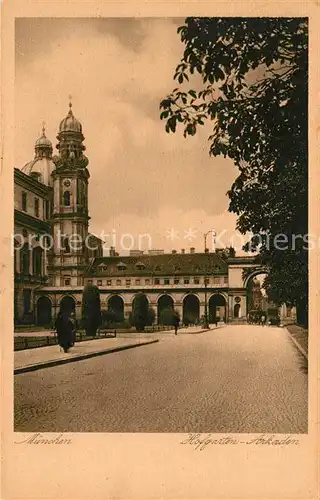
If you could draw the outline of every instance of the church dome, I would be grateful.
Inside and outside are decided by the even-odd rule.
[[[35,178],[44,185],[51,186],[53,185],[53,182],[51,174],[55,167],[51,158],[43,157],[37,157],[22,167],[22,172],[30,176]]]
[[[42,136],[36,141],[35,146],[35,158],[31,161],[24,165],[21,169],[25,174],[30,176],[42,183],[48,186],[52,186],[53,182],[51,174],[55,167],[52,160],[52,152],[53,150],[51,141],[46,137],[44,128],[43,126]]]
[[[50,140],[46,137],[44,133],[43,134],[38,140],[37,140],[35,144],[35,148],[44,147],[51,148],[52,150],[52,144]]]
[[[69,103],[69,107],[70,107],[69,111],[66,117],[60,122],[59,131],[60,132],[75,132],[82,133],[82,126],[79,120],[76,119],[73,114],[72,109],[72,105],[73,104]]]

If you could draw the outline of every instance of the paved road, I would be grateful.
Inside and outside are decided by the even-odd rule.
[[[304,359],[281,327],[231,326],[195,335],[166,336],[162,342],[144,347],[15,376],[15,430],[31,432],[174,432],[255,433],[307,433],[307,373]]]

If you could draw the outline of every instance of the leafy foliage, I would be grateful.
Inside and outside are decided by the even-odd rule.
[[[180,317],[179,312],[174,310],[173,308],[168,307],[166,308],[165,308],[161,311],[159,319],[159,323],[162,325],[170,325],[174,326],[175,325],[179,325],[180,319]]]
[[[216,252],[222,259],[227,260],[228,258],[232,258],[236,256],[236,252],[234,247],[230,246],[222,249],[216,249]]]
[[[131,317],[132,325],[139,331],[143,331],[148,324],[149,320],[149,309],[148,300],[146,296],[142,293],[138,293],[135,298],[133,302],[132,316]]]
[[[307,151],[308,141],[307,128],[308,92],[308,26],[305,18],[187,18],[184,25],[177,29],[185,46],[183,56],[174,76],[180,85],[162,101],[160,118],[166,121],[166,132],[175,132],[178,125],[182,125],[184,136],[193,136],[206,120],[212,122],[212,132],[209,137],[209,153],[214,156],[222,155],[231,159],[239,169],[239,175],[228,192],[230,200],[229,210],[238,215],[237,228],[243,235],[250,232],[254,235],[246,246],[247,250],[260,250],[261,263],[270,267],[268,294],[277,303],[286,302],[296,305],[306,313],[308,294],[307,274],[308,270],[307,243],[301,240],[292,251],[293,235],[306,235],[308,226],[308,166]],[[201,82],[193,89],[186,90],[189,81],[194,74],[200,75]],[[275,238],[282,233],[287,239],[287,245],[280,248]]]
[[[85,329],[88,336],[95,336],[98,328],[101,323],[101,312],[100,293],[98,288],[93,285],[89,284],[84,288],[82,298],[82,318]]]

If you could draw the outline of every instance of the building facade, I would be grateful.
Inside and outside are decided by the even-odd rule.
[[[35,145],[35,158],[21,169],[14,169],[15,207],[14,267],[15,290],[14,297],[15,323],[49,325],[53,323],[61,306],[75,311],[77,319],[81,319],[81,303],[83,287],[90,282],[100,289],[102,310],[114,311],[120,320],[127,319],[132,309],[132,304],[137,293],[142,292],[146,295],[150,307],[154,309],[156,322],[160,321],[161,311],[168,307],[176,309],[185,323],[197,323],[208,312],[209,321],[242,321],[247,317],[247,281],[261,269],[252,257],[229,257],[226,252],[210,252],[196,253],[195,249],[167,254],[160,250],[151,250],[146,253],[139,250],[132,251],[129,256],[119,256],[112,247],[108,256],[103,256],[103,241],[89,233],[88,185],[90,177],[81,124],[75,117],[70,103],[69,113],[60,123],[58,134],[57,155],[53,155],[52,144],[45,134],[45,129]]]

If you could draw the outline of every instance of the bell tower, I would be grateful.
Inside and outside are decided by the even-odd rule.
[[[83,286],[83,276],[88,264],[87,242],[89,217],[88,212],[88,181],[90,176],[87,168],[88,160],[83,153],[85,149],[81,123],[74,117],[70,101],[68,115],[61,121],[57,137],[58,141],[57,147],[58,155],[52,158],[56,169],[52,172],[53,184],[53,201],[52,230],[54,245],[51,263],[51,271],[54,278],[54,286],[63,287]]]

